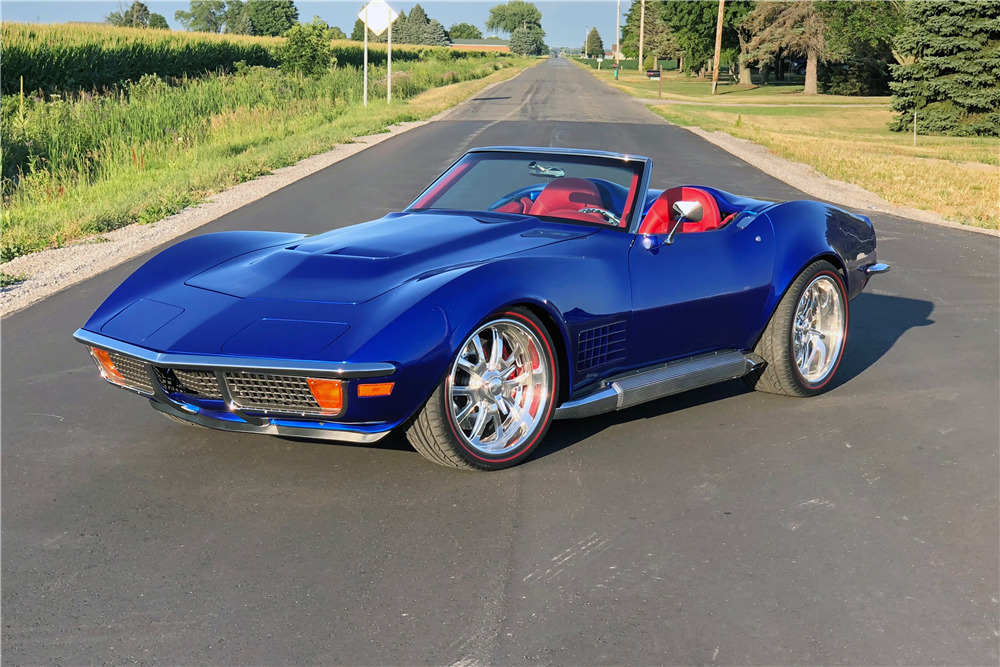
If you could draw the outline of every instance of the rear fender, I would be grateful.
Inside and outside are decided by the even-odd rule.
[[[867,217],[854,215],[836,207],[812,201],[796,201],[777,205],[765,212],[775,231],[776,262],[771,295],[765,312],[770,316],[790,285],[804,268],[820,258],[828,258],[843,271],[849,299],[853,299],[863,288],[867,280],[863,267],[874,262],[876,255],[876,241],[872,223]]]

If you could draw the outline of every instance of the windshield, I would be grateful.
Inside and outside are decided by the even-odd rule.
[[[410,206],[410,210],[435,210],[492,211],[535,216],[541,218],[625,228],[635,203],[643,162],[624,160],[620,158],[520,152],[498,152],[470,152],[438,179]]]

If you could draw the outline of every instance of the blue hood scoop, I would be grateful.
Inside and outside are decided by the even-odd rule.
[[[561,241],[588,236],[598,230],[592,228],[542,222],[523,216],[492,216],[488,223],[469,216],[417,212],[348,227],[304,239],[294,245],[269,248],[241,255],[188,279],[187,285],[237,297],[353,304],[368,301],[428,272],[479,263]],[[531,233],[540,230],[551,233]]]

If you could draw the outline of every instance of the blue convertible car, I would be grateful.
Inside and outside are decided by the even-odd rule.
[[[176,421],[223,430],[370,443],[401,427],[417,451],[435,463],[465,469],[501,469],[526,460],[555,419],[583,417],[624,408],[689,389],[741,377],[754,389],[807,397],[828,387],[844,354],[850,303],[873,275],[889,269],[876,261],[876,238],[870,220],[815,201],[777,203],[736,196],[708,187],[649,188],[652,161],[641,156],[548,148],[496,147],[472,150],[456,162],[403,212],[314,236],[277,232],[227,232],[192,238],[159,253],[126,280],[74,336],[88,348],[105,380],[149,399],[153,407]]]

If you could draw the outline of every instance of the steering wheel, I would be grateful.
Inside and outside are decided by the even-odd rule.
[[[620,226],[621,219],[613,213],[603,208],[593,206],[589,206],[584,208],[579,209],[579,213],[595,213],[600,215],[608,221],[613,223],[617,226]]]

